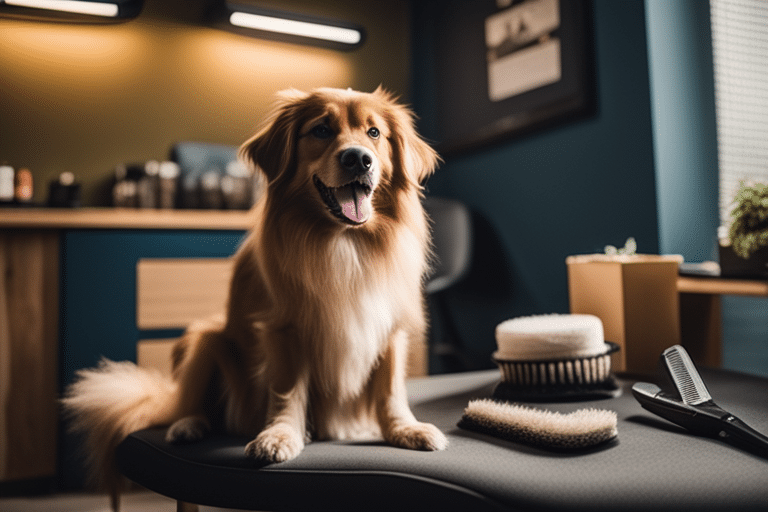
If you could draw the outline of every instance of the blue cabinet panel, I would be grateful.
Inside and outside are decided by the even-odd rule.
[[[142,337],[162,337],[154,333],[140,332],[136,325],[136,266],[140,258],[226,257],[232,255],[244,237],[244,231],[94,230],[72,230],[62,233],[61,249],[60,383],[62,389],[73,380],[77,369],[95,366],[102,356],[113,360],[136,360],[136,342]],[[62,483],[65,488],[79,487],[82,476],[76,456],[76,441],[65,435],[61,444],[61,469]]]

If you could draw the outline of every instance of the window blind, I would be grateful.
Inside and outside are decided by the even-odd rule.
[[[755,182],[768,183],[768,0],[710,0],[713,49],[720,188],[719,199],[721,225],[728,226],[730,213],[733,208],[733,200],[741,182]]]

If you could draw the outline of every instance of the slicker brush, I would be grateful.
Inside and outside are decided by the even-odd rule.
[[[515,402],[537,402],[617,397],[622,391],[611,372],[611,353],[619,349],[618,345],[605,341],[602,321],[597,316],[584,314],[560,315],[559,314],[520,317],[505,321],[496,327],[497,350],[491,357],[501,370],[501,381],[494,391],[494,398]]]
[[[590,408],[578,410],[567,414],[513,404],[497,402],[489,399],[471,400],[458,424],[458,427],[512,441],[554,450],[575,450],[587,448],[605,443],[617,437],[617,414],[613,411]]]

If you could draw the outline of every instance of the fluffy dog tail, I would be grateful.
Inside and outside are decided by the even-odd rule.
[[[169,423],[172,403],[177,387],[172,378],[155,371],[141,368],[130,362],[114,362],[104,358],[97,367],[78,371],[76,381],[68,387],[62,402],[71,431],[82,435],[84,444],[83,451],[88,471],[89,483],[112,493],[113,498],[119,494],[123,481],[115,464],[114,457],[115,448],[128,434],[144,428]]]

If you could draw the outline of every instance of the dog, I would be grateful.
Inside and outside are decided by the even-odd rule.
[[[240,148],[239,156],[267,178],[266,192],[253,209],[254,226],[236,253],[225,314],[192,324],[173,348],[173,377],[162,376],[129,363],[103,360],[97,368],[81,370],[62,400],[73,429],[83,434],[90,469],[103,486],[117,493],[120,478],[114,466],[113,450],[131,432],[153,426],[168,426],[166,440],[172,443],[197,441],[213,428],[253,437],[244,449],[247,456],[267,462],[281,462],[297,457],[311,439],[383,439],[393,446],[419,450],[445,450],[448,441],[440,429],[416,420],[407,403],[405,381],[409,344],[423,342],[427,326],[423,288],[431,257],[429,221],[422,206],[424,181],[440,163],[437,153],[416,133],[412,112],[380,87],[371,93],[325,88],[305,92],[283,90],[264,126]]]

